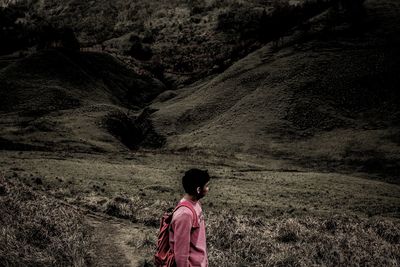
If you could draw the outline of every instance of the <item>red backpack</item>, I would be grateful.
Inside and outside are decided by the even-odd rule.
[[[160,226],[155,256],[154,257],[155,262],[155,266],[160,267],[169,267],[176,266],[174,257],[173,248],[170,247],[169,239],[169,235],[173,213],[179,208],[183,206],[187,207],[192,211],[193,215],[193,228],[198,227],[198,222],[197,215],[191,203],[187,201],[183,201],[178,204],[172,212],[167,212],[162,216]]]

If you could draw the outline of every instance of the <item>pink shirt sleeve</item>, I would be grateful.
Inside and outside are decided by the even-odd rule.
[[[189,267],[189,262],[190,240],[193,218],[193,214],[188,208],[182,207],[176,211],[172,224],[174,235],[175,242],[174,243],[174,249],[175,259],[177,267]]]

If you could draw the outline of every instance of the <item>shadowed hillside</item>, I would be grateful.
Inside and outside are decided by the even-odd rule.
[[[82,106],[92,103],[100,102],[119,105],[129,108],[143,106],[164,90],[162,83],[148,77],[138,75],[107,54],[85,53],[80,54],[53,50],[36,53],[21,60],[1,71],[0,75],[1,91],[1,110],[6,111],[24,109],[42,109],[48,111]]]
[[[1,120],[2,127],[0,143],[1,149],[34,150],[61,150],[66,149],[81,151],[95,151],[121,149],[113,137],[117,137],[125,146],[132,148],[145,139],[146,134],[152,126],[147,121],[145,112],[140,116],[136,113],[156,96],[166,88],[162,83],[152,78],[136,74],[112,57],[106,54],[86,53],[75,53],[63,51],[50,50],[36,53],[26,58],[19,60],[0,71],[0,109],[2,113]],[[130,141],[126,141],[126,135],[131,135]]]
[[[343,22],[331,25],[329,12],[310,20],[310,31],[306,34],[299,31],[286,39],[286,44],[278,50],[268,45],[236,63],[222,74],[213,78],[180,91],[178,96],[168,101],[153,104],[160,110],[154,114],[157,130],[168,136],[168,148],[184,150],[200,149],[249,153],[264,156],[270,155],[293,161],[297,166],[342,169],[372,173],[382,173],[396,178],[399,170],[398,160],[399,144],[396,138],[399,133],[399,77],[396,73],[400,70],[399,24],[400,5],[395,1],[390,1],[386,4],[370,0],[366,5],[366,17],[356,25]]]
[[[230,0],[147,1],[143,0],[134,1],[120,0],[111,2],[104,0],[84,2],[75,0],[60,1],[42,0],[12,1],[4,12],[0,12],[0,19],[5,16],[5,21],[13,27],[3,35],[12,42],[3,44],[5,50],[19,49],[34,46],[35,40],[52,32],[56,32],[66,28],[75,33],[83,48],[96,47],[117,55],[126,63],[134,67],[152,72],[157,77],[163,79],[173,87],[187,84],[211,74],[220,73],[233,63],[271,40],[278,38],[294,26],[326,9],[328,5],[329,0],[296,1],[288,0],[252,1]]]
[[[259,157],[286,160],[297,167],[320,168],[327,170],[357,171],[380,175],[389,181],[395,181],[398,175],[399,95],[397,90],[400,82],[397,73],[399,69],[399,5],[392,0],[385,4],[367,0],[365,14],[355,19],[344,19],[341,14],[330,10],[309,20],[306,25],[296,27],[282,40],[272,42],[237,62],[221,74],[207,78],[181,90],[167,92],[162,83],[144,75],[139,75],[108,54],[59,52],[55,50],[39,52],[0,69],[0,108],[4,114],[1,118],[2,127],[0,144],[3,149],[26,150],[68,149],[72,151],[109,151],[135,149],[141,146],[156,148],[165,145],[166,150],[195,150],[250,154]],[[156,98],[151,108],[139,114],[139,110]],[[156,131],[150,118],[155,121]]]

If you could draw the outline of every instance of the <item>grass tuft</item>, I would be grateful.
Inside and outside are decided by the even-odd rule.
[[[152,201],[144,200],[137,196],[136,197],[116,196],[101,206],[96,208],[96,210],[103,211],[107,214],[116,217],[130,220],[133,222],[138,222],[150,227],[159,228],[161,215],[169,208],[173,206],[165,201],[155,200],[157,201]]]

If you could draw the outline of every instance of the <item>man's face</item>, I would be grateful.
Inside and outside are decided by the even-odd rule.
[[[200,187],[197,188],[198,197],[199,199],[204,197],[208,192],[209,190],[209,186],[210,182],[207,182],[202,188]]]

